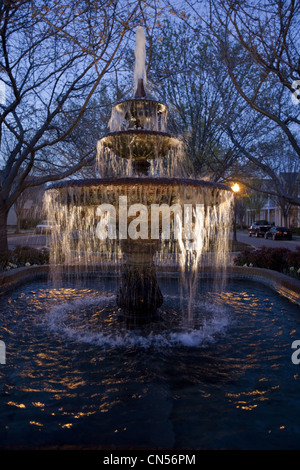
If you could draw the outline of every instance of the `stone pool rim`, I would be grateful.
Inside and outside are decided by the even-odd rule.
[[[270,287],[281,295],[287,298],[294,303],[300,305],[300,280],[279,272],[263,268],[234,266],[229,265],[224,272],[211,266],[202,267],[199,271],[199,279],[214,279],[223,278],[224,274],[227,280],[232,280],[255,281],[261,283]],[[54,269],[53,265],[45,264],[47,265],[34,265],[27,267],[21,267],[0,273],[0,295],[7,293],[26,283],[38,280],[46,281],[50,279],[51,269]],[[110,265],[103,266],[99,264],[99,270],[93,265],[90,270],[84,266],[73,265],[65,267],[59,266],[58,267],[62,274],[76,273],[80,267],[81,273],[95,276],[100,275],[107,276],[116,275],[116,266]],[[163,267],[159,266],[157,269],[157,277],[175,277],[180,275],[180,266],[167,266]]]

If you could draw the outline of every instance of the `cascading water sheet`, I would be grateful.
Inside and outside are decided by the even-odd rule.
[[[49,220],[56,220],[59,231],[53,233],[51,258],[57,279],[60,266],[64,271],[71,266],[72,275],[76,270],[80,276],[84,267],[88,272],[113,268],[120,276],[120,284],[116,289],[117,304],[128,317],[152,321],[156,316],[163,302],[156,274],[157,270],[176,270],[181,273],[180,291],[183,300],[182,309],[187,323],[193,323],[193,307],[199,271],[211,265],[218,273],[218,287],[222,287],[227,264],[233,197],[232,191],[225,185],[199,179],[193,179],[188,157],[185,153],[182,139],[171,135],[166,131],[168,109],[166,105],[146,96],[146,59],[145,36],[143,28],[138,27],[136,35],[134,82],[135,86],[134,97],[115,104],[108,124],[109,132],[100,139],[97,145],[96,166],[99,178],[61,182],[52,185],[44,198]]]

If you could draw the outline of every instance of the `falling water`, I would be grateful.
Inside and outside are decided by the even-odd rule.
[[[108,123],[108,127],[111,132],[124,131],[132,129],[142,129],[160,132],[167,132],[167,122],[168,110],[167,106],[154,100],[146,99],[142,100],[128,100],[118,103],[112,108],[112,112]]]
[[[52,235],[51,263],[55,266],[54,277],[60,279],[59,273],[69,270],[81,276],[82,272],[101,272],[108,270],[119,271],[124,259],[119,243],[118,228],[118,217],[116,221],[116,239],[109,236],[104,240],[100,240],[97,228],[101,218],[96,211],[100,204],[109,204],[115,206],[117,215],[120,197],[127,197],[128,207],[133,204],[144,204],[147,208],[149,216],[149,239],[150,237],[151,209],[153,204],[164,204],[171,208],[176,205],[182,209],[180,213],[179,229],[175,234],[176,216],[170,218],[170,236],[164,239],[160,234],[160,246],[154,257],[154,263],[158,271],[178,270],[181,274],[181,288],[182,308],[188,325],[193,323],[193,306],[199,274],[210,266],[218,273],[217,287],[222,289],[228,260],[228,250],[232,196],[231,192],[223,191],[216,187],[189,183],[189,180],[170,179],[166,185],[166,179],[158,178],[147,178],[147,184],[129,184],[108,180],[102,184],[85,184],[81,186],[79,182],[50,190],[46,193],[45,202],[49,218],[56,221],[60,228]],[[192,234],[185,233],[184,226],[192,227]],[[189,224],[189,217],[193,218],[193,223]],[[132,218],[128,218],[128,227]],[[200,211],[197,218],[197,207]]]
[[[164,157],[152,159],[150,161],[149,176],[158,177],[162,176],[171,178],[178,177],[187,177],[191,169],[186,161],[184,148],[184,144],[178,139],[177,145],[170,149]],[[114,177],[134,176],[133,164],[133,159],[129,154],[129,158],[120,158],[114,150],[104,145],[101,139],[97,143],[96,168],[99,178]],[[158,153],[158,150],[154,149],[154,153]]]
[[[109,148],[104,146],[102,140],[97,141],[96,166],[96,170],[98,174],[99,178],[115,177],[133,176],[132,162],[132,158],[125,159],[119,158],[113,150]]]
[[[156,272],[177,271],[181,277],[180,283],[183,317],[188,327],[192,326],[194,320],[193,309],[199,274],[210,270],[218,273],[215,283],[216,287],[222,288],[226,271],[233,196],[226,186],[191,178],[192,168],[181,139],[170,135],[167,131],[168,107],[164,104],[146,97],[144,92],[139,91],[134,97],[115,104],[108,124],[109,132],[98,141],[96,165],[98,179],[92,180],[76,180],[57,183],[45,194],[45,203],[49,219],[56,221],[59,228],[52,236],[51,262],[55,268],[54,277],[59,280],[60,273],[67,272],[80,275],[84,272],[104,272],[109,269],[121,276],[120,301],[118,305],[136,314],[139,311],[154,311],[161,306],[162,297],[157,286]],[[145,35],[142,27],[137,28],[134,79],[136,87],[146,83],[145,52]],[[161,216],[153,236],[152,228],[153,216],[152,210],[158,210]],[[119,202],[126,200],[126,227],[119,217],[125,206]],[[133,300],[131,305],[126,304],[126,299]],[[132,238],[129,244],[124,238]],[[133,226],[134,238],[130,235]]]

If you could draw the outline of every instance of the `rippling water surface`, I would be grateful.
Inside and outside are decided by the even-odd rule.
[[[188,449],[279,449],[300,448],[300,367],[291,362],[292,342],[300,337],[300,308],[267,288],[250,282],[230,282],[222,293],[217,293],[208,281],[200,281],[196,301],[194,318],[186,319],[182,311],[186,300],[180,301],[178,280],[160,280],[164,301],[160,319],[149,326],[129,327],[118,316],[115,305],[114,280],[91,279],[79,284],[67,282],[58,287],[44,282],[28,284],[0,298],[0,338],[6,343],[6,364],[0,365],[0,446],[27,446],[80,445],[110,447]]]

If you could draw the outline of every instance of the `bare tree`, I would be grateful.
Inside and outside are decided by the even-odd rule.
[[[195,175],[209,178],[214,181],[223,181],[234,159],[234,149],[228,140],[225,130],[220,125],[223,115],[223,105],[217,97],[217,88],[214,82],[210,43],[197,32],[192,32],[184,23],[178,23],[165,19],[152,34],[151,49],[151,64],[148,76],[152,91],[164,102],[169,105],[169,129],[184,141],[188,161],[192,163],[190,171]]]
[[[21,222],[24,216],[24,211],[26,204],[30,202],[36,206],[41,207],[41,203],[40,199],[42,188],[36,187],[28,187],[21,193],[14,203],[14,208],[17,220],[17,223],[15,233],[20,233],[21,229]]]
[[[115,68],[126,44],[127,34],[136,23],[136,19],[143,6],[143,2],[136,0],[125,2],[117,0],[68,0],[62,3],[52,0],[43,2],[31,0],[23,1],[6,0],[0,4],[0,78],[1,82],[0,127],[0,252],[7,250],[7,238],[6,227],[8,210],[26,188],[68,177],[93,160],[95,152],[88,146],[88,152],[74,152],[72,164],[64,159],[61,145],[78,125],[100,84]]]
[[[201,33],[210,39],[215,48],[215,56],[219,63],[216,79],[219,75],[220,95],[221,99],[230,82],[240,99],[238,107],[233,108],[230,100],[224,101],[224,107],[227,111],[227,118],[223,124],[231,140],[245,160],[255,165],[259,175],[271,178],[274,184],[274,194],[294,204],[300,205],[299,197],[289,193],[280,175],[283,170],[282,160],[286,163],[287,154],[279,155],[274,144],[279,139],[283,139],[293,161],[296,157],[298,163],[296,171],[300,169],[300,104],[297,105],[300,92],[296,89],[300,82],[300,61],[299,57],[300,43],[299,33],[300,13],[300,2],[295,0],[279,0],[254,2],[250,0],[211,0],[205,4],[208,8],[193,0],[186,0],[185,11],[173,8],[174,12],[195,31],[201,30]]]

